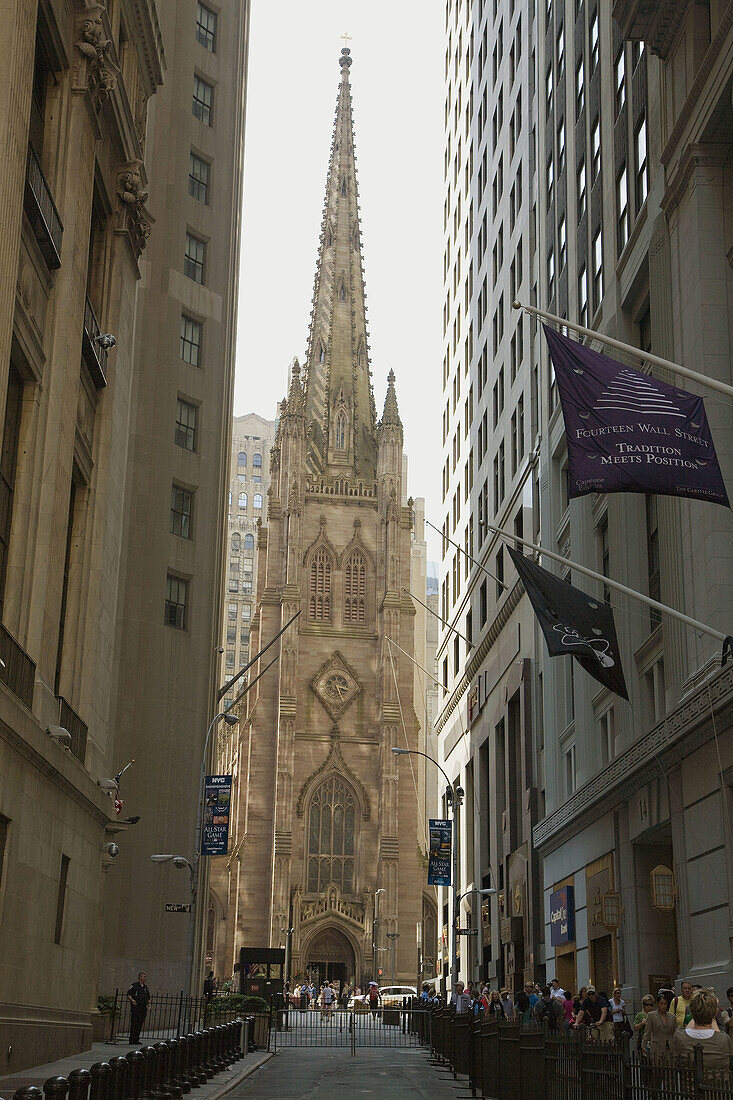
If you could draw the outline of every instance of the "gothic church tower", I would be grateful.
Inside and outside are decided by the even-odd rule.
[[[302,615],[282,637],[279,659],[249,693],[239,783],[239,819],[246,821],[237,855],[240,862],[235,939],[240,947],[276,946],[285,942],[282,930],[292,926],[292,976],[309,968],[321,978],[364,981],[383,969],[385,982],[392,969],[387,932],[397,932],[397,979],[413,982],[416,969],[415,927],[422,916],[421,828],[410,758],[397,761],[390,746],[417,747],[417,722],[413,708],[413,665],[387,639],[412,654],[414,607],[409,597],[412,508],[402,504],[403,430],[391,371],[381,422],[377,420],[370,375],[349,72],[351,51],[343,50],[305,368],[294,361],[273,449],[266,525],[260,527],[259,604],[253,623],[251,653],[260,650],[299,609]],[[379,890],[379,925],[374,929],[375,892]],[[252,671],[255,676],[273,657],[270,651]]]

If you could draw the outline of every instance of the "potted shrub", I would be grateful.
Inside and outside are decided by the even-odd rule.
[[[116,997],[107,995],[99,995],[97,1002],[97,1013],[92,1015],[92,1038],[93,1042],[105,1041],[111,1038],[116,1014]]]

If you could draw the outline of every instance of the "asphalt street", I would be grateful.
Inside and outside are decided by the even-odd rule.
[[[334,1050],[306,1048],[282,1050],[227,1095],[227,1100],[244,1100],[249,1097],[264,1100],[323,1100],[323,1096],[378,1097],[382,1100],[399,1100],[406,1097],[436,1100],[456,1100],[463,1096],[470,1096],[470,1089],[455,1082],[451,1073],[429,1065],[427,1051],[405,1048],[360,1050],[353,1057],[348,1047]]]

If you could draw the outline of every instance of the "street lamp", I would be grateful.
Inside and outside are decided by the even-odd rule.
[[[455,992],[458,979],[457,937],[456,932],[459,920],[458,871],[458,843],[460,808],[464,795],[463,788],[458,785],[454,788],[444,769],[434,758],[419,750],[410,749],[394,746],[390,749],[395,756],[410,755],[420,755],[435,765],[442,774],[446,782],[446,801],[451,806],[453,825],[452,866],[452,910],[453,944],[451,958],[451,980],[452,992]]]
[[[290,978],[291,952],[291,941],[294,930],[293,926],[286,929],[281,929],[282,934],[286,936],[285,958],[284,969],[284,985],[289,982]]]
[[[396,985],[396,940],[400,937],[400,932],[387,932],[387,937],[390,941],[391,954],[392,958],[392,986]]]

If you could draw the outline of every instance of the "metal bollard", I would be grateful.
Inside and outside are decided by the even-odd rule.
[[[202,1071],[205,1075],[207,1080],[211,1079],[214,1075],[215,1071],[211,1063],[210,1046],[210,1038],[209,1029],[205,1029],[200,1030],[201,1040],[201,1061]]]
[[[192,1089],[200,1087],[200,1083],[195,1062],[195,1050],[196,1040],[194,1034],[189,1032],[184,1036],[186,1043],[186,1072],[187,1078]]]
[[[151,1095],[152,1089],[156,1087],[157,1083],[157,1054],[153,1045],[147,1045],[140,1050],[143,1060],[141,1064],[138,1095],[142,1100],[146,1100]]]
[[[129,1067],[127,1079],[126,1096],[129,1100],[137,1100],[141,1095],[142,1077],[144,1070],[145,1058],[141,1050],[135,1050],[128,1053],[126,1057]]]
[[[233,1048],[232,1039],[233,1035],[231,1021],[223,1025],[223,1055],[228,1066],[230,1066],[234,1063],[235,1059]]]
[[[64,1077],[60,1076],[56,1076],[44,1081],[43,1090],[46,1100],[65,1100],[69,1090],[69,1081]]]
[[[171,1048],[171,1078],[180,1089],[182,1094],[190,1092],[190,1084],[185,1073],[185,1039],[182,1035],[177,1038],[172,1038],[168,1041]]]
[[[205,1084],[207,1079],[203,1070],[201,1053],[202,1049],[201,1042],[201,1033],[198,1031],[194,1033],[189,1033],[190,1049],[191,1051],[189,1059],[189,1072],[193,1083],[194,1079],[196,1083],[195,1088]]]
[[[112,1073],[111,1068],[107,1062],[103,1061],[94,1064],[90,1067],[91,1085],[89,1096],[89,1100],[109,1100],[109,1096],[111,1077]]]
[[[215,1027],[216,1041],[215,1039],[216,1054],[221,1069],[227,1068],[230,1063],[226,1051],[226,1045],[225,1041],[226,1035],[226,1025],[220,1024]]]
[[[182,1034],[178,1036],[178,1079],[184,1094],[190,1092],[192,1087],[192,1082],[189,1073],[189,1041],[187,1035]]]
[[[111,1058],[109,1063],[112,1073],[112,1079],[111,1096],[112,1100],[125,1100],[125,1094],[129,1065],[126,1059],[122,1055]]]
[[[165,1089],[168,1075],[167,1072],[167,1063],[168,1059],[167,1046],[163,1041],[159,1041],[154,1046],[156,1057],[156,1073],[155,1077],[154,1088]]]
[[[220,1049],[221,1045],[221,1034],[219,1025],[214,1025],[210,1028],[211,1036],[211,1044],[212,1060],[216,1074],[220,1072],[225,1068]]]
[[[25,1086],[14,1091],[13,1100],[43,1100],[43,1095],[42,1090],[35,1086]]]
[[[69,1100],[87,1100],[88,1095],[91,1082],[91,1075],[89,1071],[84,1069],[72,1070],[68,1077],[69,1085]]]

